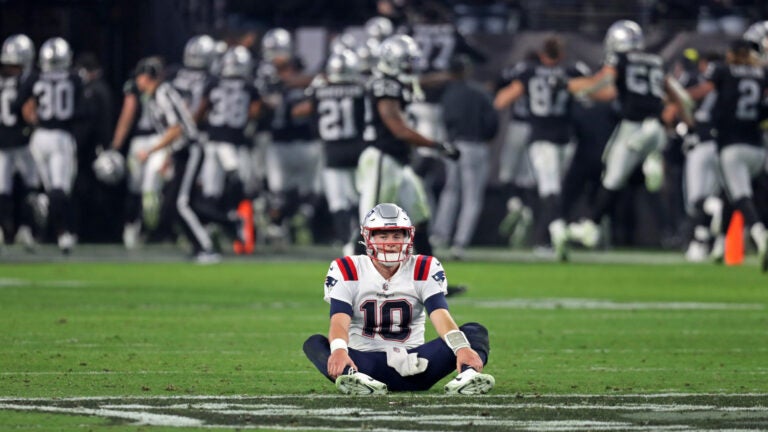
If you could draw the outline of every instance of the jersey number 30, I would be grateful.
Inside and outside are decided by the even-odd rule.
[[[406,300],[390,300],[379,303],[377,300],[368,300],[361,305],[360,308],[364,315],[364,320],[363,335],[367,337],[374,338],[377,332],[384,340],[406,341],[410,335],[410,326],[412,319],[412,307]]]

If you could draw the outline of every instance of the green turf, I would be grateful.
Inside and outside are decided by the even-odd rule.
[[[327,261],[291,263],[227,263],[209,267],[178,263],[148,264],[91,264],[81,263],[0,265],[0,397],[134,396],[335,394],[335,388],[305,359],[300,346],[308,335],[327,332],[328,309],[322,298]],[[461,263],[446,263],[449,282],[468,284],[469,293],[449,301],[456,322],[478,321],[489,328],[492,351],[486,371],[497,377],[493,394],[533,396],[543,394],[768,393],[768,279],[751,266],[735,267],[672,265]],[[543,301],[543,299],[583,299],[639,304],[638,308],[590,307],[576,309],[564,306],[526,308],[505,303],[511,300]],[[58,418],[49,414],[10,413],[0,411],[0,426],[21,425],[26,417]],[[105,421],[70,416],[60,424],[63,429],[88,424],[105,425]],[[704,304],[702,309],[645,308],[674,302]],[[721,309],[706,308],[707,304],[721,304]],[[428,394],[441,395],[441,385]],[[435,336],[428,323],[428,339]]]

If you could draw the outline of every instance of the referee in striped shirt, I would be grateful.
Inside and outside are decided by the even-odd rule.
[[[203,150],[197,141],[198,131],[190,113],[181,96],[170,83],[163,81],[163,62],[154,56],[140,60],[136,69],[136,85],[143,94],[152,123],[161,138],[148,150],[139,152],[138,157],[142,163],[146,161],[150,154],[170,146],[172,153],[188,149],[188,156],[185,163],[177,167],[176,175],[181,175],[181,183],[176,203],[179,214],[194,248],[196,262],[203,264],[217,263],[221,258],[214,250],[212,239],[191,204],[191,198],[196,179],[203,160]]]

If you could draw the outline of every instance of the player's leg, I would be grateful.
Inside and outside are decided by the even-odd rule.
[[[684,189],[686,196],[686,209],[692,228],[692,237],[685,254],[686,260],[694,262],[698,262],[706,260],[709,253],[709,246],[712,234],[705,209],[705,200],[715,195],[717,186],[716,161],[716,144],[712,141],[700,143],[686,154],[686,159],[684,177]]]
[[[71,193],[76,171],[75,144],[71,135],[67,132],[58,131],[46,131],[47,138],[54,146],[48,161],[51,185],[50,193],[51,207],[51,218],[58,236],[58,244],[61,251],[66,254],[70,252],[74,246],[75,240],[72,228],[73,222],[73,215],[71,205]]]
[[[20,174],[24,188],[24,198],[17,227],[16,241],[24,246],[27,251],[34,251],[37,245],[33,229],[32,228],[35,224],[35,213],[37,208],[37,204],[42,193],[42,185],[33,159],[28,146],[24,146],[13,151],[13,164],[16,171]]]
[[[126,249],[135,249],[139,244],[139,239],[142,222],[142,182],[147,170],[147,163],[143,163],[137,159],[139,152],[147,150],[152,147],[155,141],[149,136],[138,136],[131,139],[127,156],[127,191],[125,199],[124,216],[123,242]]]
[[[329,211],[333,220],[334,234],[335,242],[341,245],[345,244],[349,239],[357,218],[357,198],[352,178],[353,174],[349,169],[339,168],[324,168],[323,173],[324,191]]]
[[[386,354],[382,352],[365,352],[349,349],[349,354],[359,370],[346,369],[343,375],[333,379],[328,373],[327,367],[330,354],[330,345],[328,339],[323,335],[317,334],[308,338],[303,345],[303,352],[323,376],[335,383],[341,393],[362,395],[369,394],[387,394],[387,382],[399,381],[403,378],[386,364]],[[383,379],[372,378],[371,373],[376,373],[376,376]]]
[[[459,174],[461,185],[461,206],[458,216],[451,250],[454,257],[463,257],[464,250],[471,242],[478,220],[483,208],[485,190],[490,170],[490,151],[486,143],[465,143],[459,142],[458,145],[462,153],[459,162]]]
[[[440,247],[450,245],[450,241],[453,235],[456,217],[460,207],[461,192],[460,167],[460,161],[444,160],[445,172],[445,182],[437,203],[437,209],[431,229],[430,241],[432,245]],[[462,149],[462,160],[465,156]]]
[[[191,144],[188,150],[189,152],[186,164],[181,171],[181,181],[176,202],[177,210],[182,220],[190,240],[192,242],[197,262],[205,264],[218,262],[219,258],[214,252],[213,243],[207,231],[203,225],[200,219],[191,206],[193,190],[202,162],[203,156],[203,152],[199,145],[195,144]]]
[[[766,153],[765,148],[752,146],[745,144],[729,145],[720,152],[721,164],[725,185],[731,198],[734,208],[740,210],[744,218],[745,226],[758,249],[761,271],[768,271],[768,233],[760,218],[754,203],[751,183],[753,178],[762,172]]]
[[[540,232],[536,237],[538,239],[543,239],[548,236],[547,232],[551,224],[557,219],[560,212],[559,205],[560,202],[559,197],[561,188],[560,183],[560,162],[559,147],[553,143],[548,141],[534,141],[529,148],[529,154],[536,178],[538,187],[538,192],[540,201],[537,228]],[[554,247],[556,243],[555,239],[550,239]]]
[[[10,236],[13,230],[14,223],[13,218],[14,211],[12,194],[13,186],[12,181],[14,172],[13,169],[12,149],[0,149],[0,249],[5,245],[5,238]]]

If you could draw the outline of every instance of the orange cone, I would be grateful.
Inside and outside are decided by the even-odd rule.
[[[245,223],[244,231],[246,240],[244,244],[239,241],[235,241],[233,245],[233,249],[236,254],[252,254],[255,249],[255,231],[253,215],[253,209],[252,202],[246,199],[241,201],[238,207],[238,214],[244,219]]]
[[[744,221],[742,213],[736,209],[732,214],[731,222],[726,233],[724,261],[726,265],[741,265],[744,260]]]

